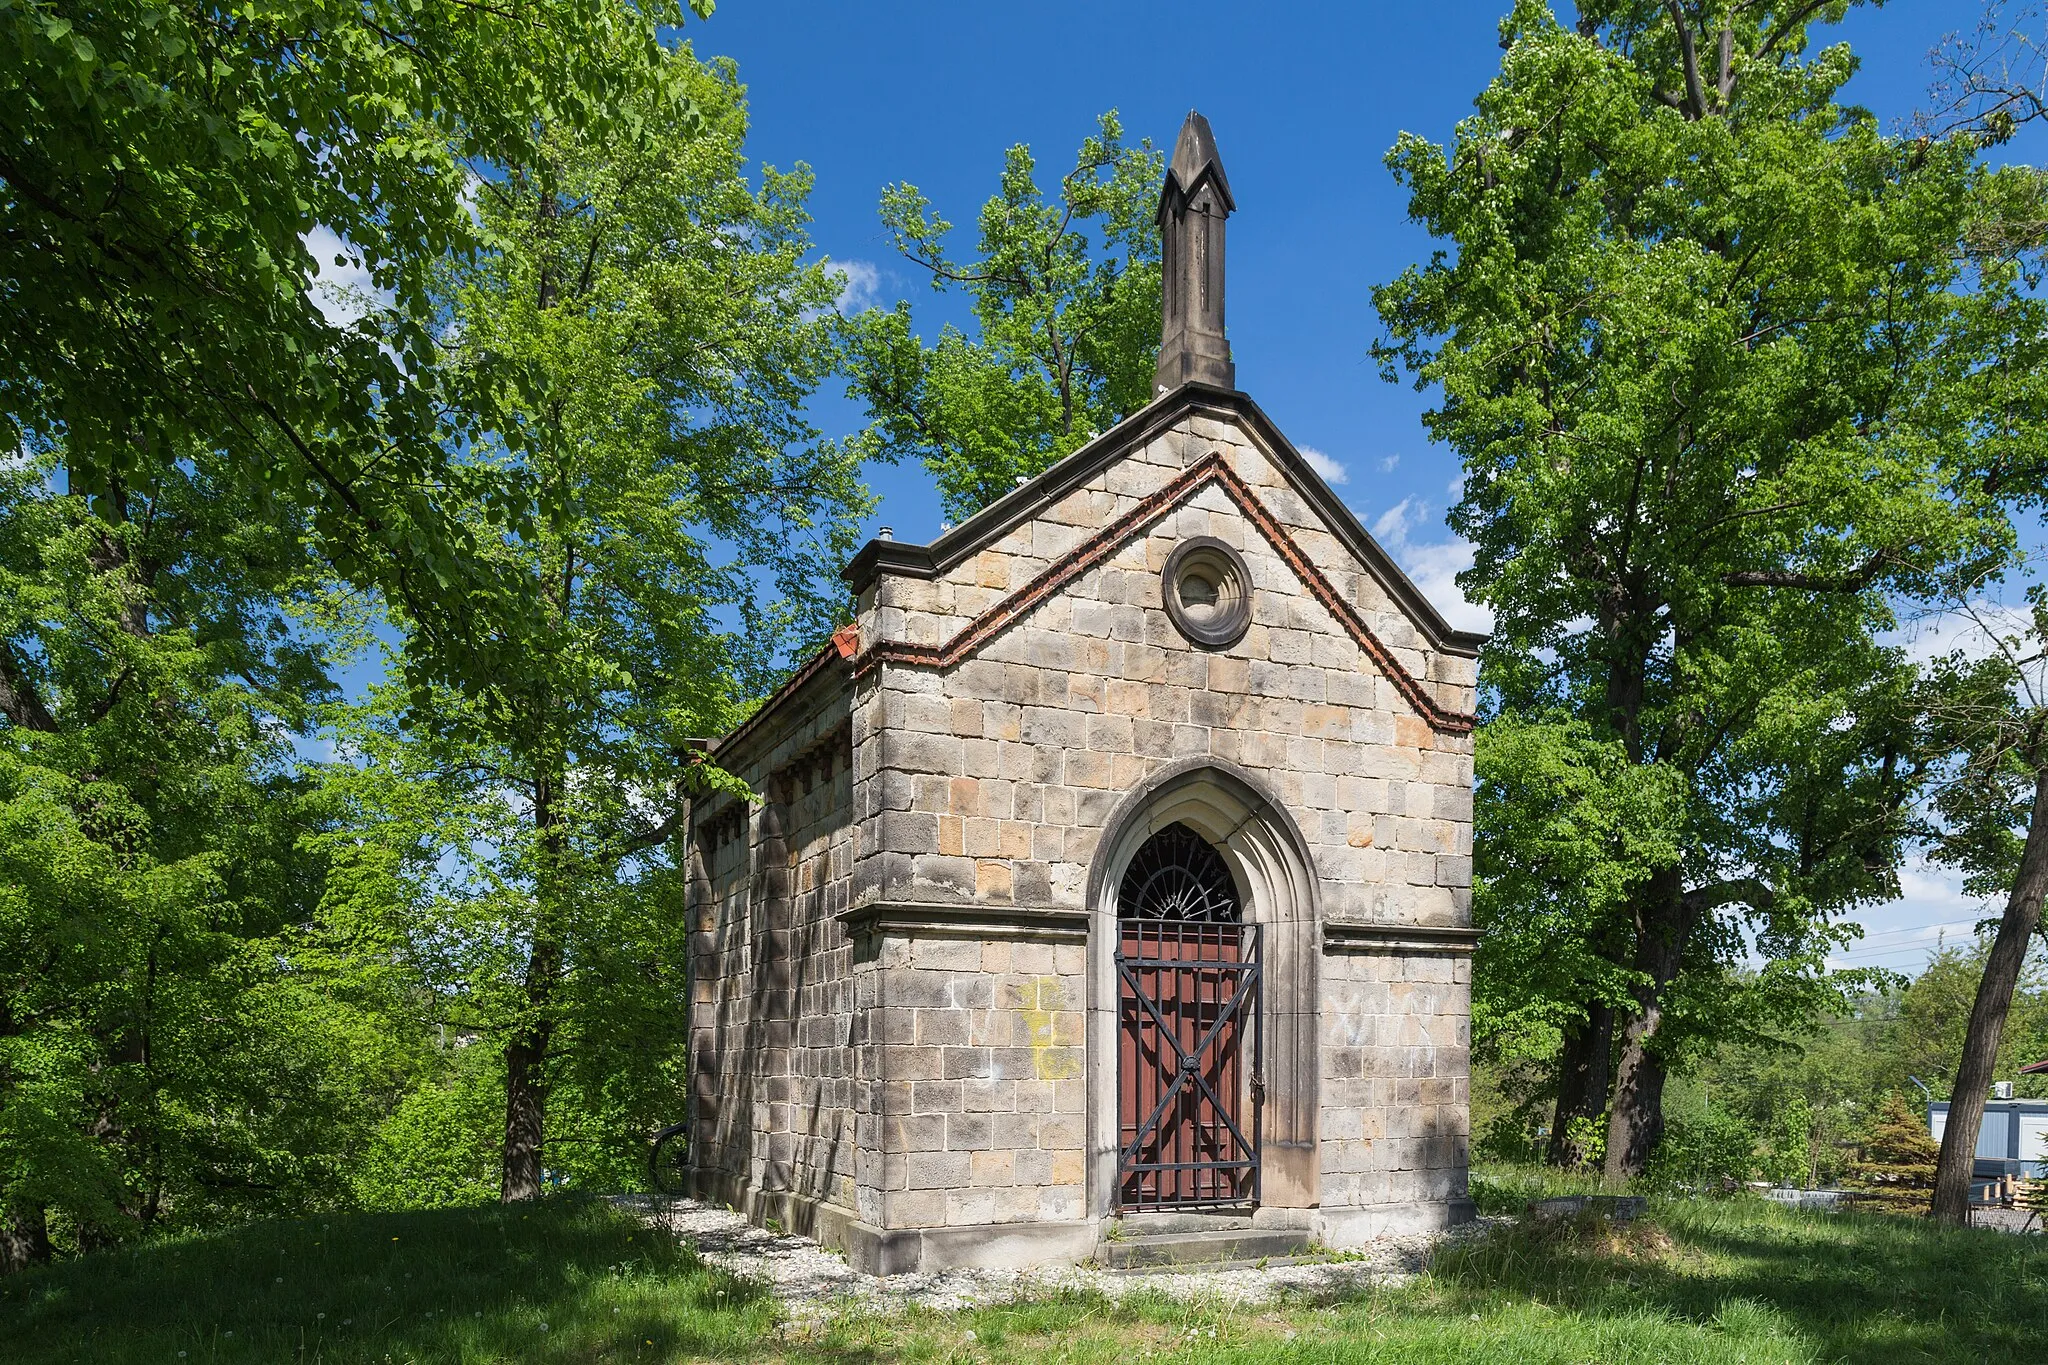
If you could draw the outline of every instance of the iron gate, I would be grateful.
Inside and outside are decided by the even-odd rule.
[[[1242,923],[1234,887],[1216,852],[1184,827],[1175,826],[1148,842],[1128,873],[1119,894],[1119,1131],[1118,1206],[1127,1209],[1254,1204],[1259,1198],[1259,1138],[1262,1083],[1259,1028],[1261,983],[1260,926]]]

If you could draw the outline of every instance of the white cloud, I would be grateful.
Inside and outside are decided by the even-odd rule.
[[[1456,576],[1473,565],[1475,550],[1470,542],[1454,536],[1441,541],[1418,542],[1412,533],[1430,522],[1430,507],[1410,497],[1384,512],[1372,524],[1372,535],[1387,549],[1426,597],[1454,627],[1471,630],[1489,630],[1493,618],[1490,609],[1468,600],[1456,584]]]
[[[346,326],[359,320],[375,309],[389,304],[392,296],[377,289],[370,273],[353,244],[324,225],[316,225],[302,240],[313,258],[317,272],[312,287],[313,297],[329,322],[336,326]]]
[[[840,277],[840,289],[837,307],[840,313],[849,315],[881,302],[882,271],[876,264],[859,260],[828,260],[824,263],[827,272]]]
[[[1927,662],[1958,652],[1971,659],[1988,657],[1996,648],[1998,637],[2024,640],[2032,630],[2032,614],[2024,607],[2011,606],[1977,598],[1963,608],[1932,611],[1915,616],[1893,632],[1888,642],[1902,646],[1913,660]]]
[[[1378,462],[1378,468],[1381,473],[1391,473],[1399,464],[1401,457],[1398,453],[1386,456]]]
[[[1340,485],[1348,482],[1348,470],[1344,464],[1320,450],[1302,445],[1298,450],[1306,463],[1330,485]]]

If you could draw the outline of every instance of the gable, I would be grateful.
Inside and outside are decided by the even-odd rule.
[[[1220,435],[1227,425],[1230,439],[1253,441],[1331,535],[1438,650],[1475,658],[1486,635],[1453,628],[1247,394],[1191,382],[1158,400],[927,545],[874,539],[858,551],[842,573],[857,593],[865,593],[882,574],[927,580],[943,577],[969,557],[1011,535],[1020,525],[1041,517],[1114,464],[1182,425],[1201,436],[1204,424]]]
[[[1229,530],[1269,566],[1255,587],[1262,595],[1283,590],[1312,599],[1417,716],[1440,734],[1465,734],[1472,728],[1473,657],[1483,637],[1451,628],[1263,415],[1240,393],[1189,386],[1159,402],[929,546],[871,541],[846,572],[862,591],[861,647],[853,663],[858,674],[884,663],[945,670],[975,655],[1057,599],[1085,584],[1087,598],[1102,596],[1090,576],[1130,571],[1134,543],[1202,533],[1207,519],[1240,523]],[[1157,581],[1145,586],[1157,609]]]

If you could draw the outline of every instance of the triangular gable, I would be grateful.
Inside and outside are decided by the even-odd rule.
[[[1235,417],[1266,447],[1282,474],[1438,652],[1474,658],[1487,636],[1453,628],[1248,395],[1192,382],[1159,399],[927,545],[879,540],[867,542],[842,573],[858,593],[865,590],[879,574],[935,579],[1051,507],[1125,455],[1160,436],[1188,416]]]
[[[1183,473],[1093,535],[1030,582],[985,611],[943,645],[932,646],[883,641],[860,654],[855,661],[856,677],[882,662],[934,668],[950,668],[1059,591],[1066,584],[1109,559],[1122,544],[1213,483],[1221,487],[1304,584],[1433,729],[1446,733],[1468,733],[1476,724],[1474,716],[1440,707],[1425,685],[1402,667],[1355,607],[1342,596],[1219,453],[1211,453],[1187,468]]]
[[[1190,416],[1233,420],[1252,435],[1295,491],[1436,652],[1475,658],[1486,635],[1453,628],[1250,397],[1236,390],[1189,382],[1180,386],[928,544],[876,539],[865,544],[841,573],[857,593],[864,593],[883,575],[936,580],[1089,483],[1116,461],[1167,433]],[[834,664],[850,663],[857,675],[881,663],[944,668],[962,660],[1074,578],[1107,559],[1121,544],[1212,483],[1221,486],[1274,550],[1433,730],[1468,734],[1476,718],[1438,705],[1429,687],[1411,674],[1223,458],[1210,454],[1094,534],[1024,586],[1002,598],[938,646],[882,641],[861,652],[850,628],[804,664],[758,711],[716,747],[725,751],[805,683]]]

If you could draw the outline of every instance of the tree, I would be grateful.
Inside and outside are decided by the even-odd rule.
[[[1489,835],[1475,846],[1474,923],[1482,932],[1474,970],[1474,1035],[1478,1060],[1560,1061],[1546,1158],[1554,1165],[1576,1167],[1590,1160],[1591,1125],[1604,1116],[1611,1084],[1614,1017],[1631,999],[1621,947],[1629,930],[1629,897],[1649,871],[1677,857],[1686,802],[1670,771],[1631,763],[1619,743],[1598,738],[1586,724],[1565,720],[1553,724],[1504,713],[1482,728],[1477,738],[1475,820]]]
[[[480,465],[449,469],[444,424],[460,417],[476,432],[495,424],[502,387],[474,384],[457,406],[443,393],[431,279],[439,260],[485,247],[469,209],[476,185],[533,158],[537,128],[572,125],[598,136],[629,133],[634,118],[688,121],[687,101],[666,98],[658,25],[681,22],[681,8],[603,0],[533,0],[514,9],[457,0],[256,0],[228,8],[195,0],[19,0],[0,13],[0,232],[0,271],[10,310],[0,341],[0,448],[31,439],[57,450],[69,488],[97,495],[146,485],[154,471],[193,460],[255,515],[302,526],[345,578],[381,589],[450,637],[444,664],[479,611],[527,624],[527,603],[472,570],[472,528],[456,524],[439,495],[494,507],[493,532],[523,532],[533,511],[523,489]],[[326,317],[315,294],[315,244],[357,260],[385,301],[354,321]],[[464,655],[462,677],[490,677],[504,659]]]
[[[1928,1211],[1929,1192],[1934,1183],[1936,1146],[1924,1122],[1896,1092],[1886,1097],[1860,1147],[1860,1158],[1847,1185],[1858,1193],[1858,1203],[1892,1213],[1923,1215]]]
[[[1022,143],[1009,149],[998,192],[980,211],[977,257],[953,260],[944,242],[952,227],[914,186],[900,183],[883,192],[881,220],[904,258],[929,272],[934,290],[964,289],[979,333],[972,338],[949,323],[930,347],[913,332],[910,306],[867,310],[855,320],[849,354],[849,394],[866,404],[873,423],[860,439],[863,452],[876,459],[919,458],[937,478],[947,515],[962,520],[1151,401],[1160,325],[1160,246],[1155,214],[1164,161],[1147,140],[1128,148],[1114,110],[1100,117],[1098,134],[1085,140],[1053,203],[1037,186],[1033,154]]]
[[[346,723],[350,760],[329,778],[352,812],[350,838],[402,873],[415,921],[410,951],[454,1027],[479,1034],[496,1053],[503,1090],[501,1197],[512,1202],[540,1194],[544,1168],[588,1172],[601,1158],[576,1154],[574,1142],[617,1154],[680,1106],[685,954],[673,852],[690,783],[725,781],[700,761],[692,740],[729,730],[781,675],[793,650],[819,645],[849,608],[831,573],[853,549],[856,520],[869,506],[853,450],[816,438],[801,404],[837,360],[836,279],[805,259],[807,172],[764,172],[758,191],[744,178],[745,103],[730,64],[702,65],[684,47],[665,58],[663,89],[679,88],[702,114],[693,130],[673,125],[652,96],[625,131],[554,127],[477,200],[490,251],[450,260],[431,284],[450,341],[453,394],[510,382],[509,427],[466,440],[446,458],[530,488],[541,515],[518,537],[492,534],[496,512],[486,500],[455,508],[487,573],[535,603],[538,619],[500,673],[463,690],[418,682],[450,672],[435,655],[449,646],[392,599],[381,604],[401,631],[406,688],[387,688]],[[556,1098],[572,1099],[589,1132],[558,1131]]]
[[[1977,638],[1991,646],[1988,655],[1973,660],[1960,651],[1939,663],[1930,684],[1933,743],[1937,751],[1960,755],[1958,770],[1938,790],[1933,804],[1939,820],[1933,856],[1964,869],[1968,894],[2005,897],[2005,907],[1983,962],[1955,1075],[1948,1121],[1941,1144],[1933,1204],[1936,1219],[1959,1226],[1967,1224],[1972,1170],[1983,1114],[2008,1019],[2033,938],[2042,928],[2043,899],[2048,897],[2048,696],[2040,666],[2048,636],[2048,599],[2033,590],[2030,611],[2001,613],[2001,623],[1966,588],[1954,608],[1975,624]]]
[[[1496,613],[1482,672],[1493,717],[1576,727],[1684,799],[1669,856],[1627,873],[1626,903],[1613,927],[1585,919],[1575,940],[1601,949],[1599,969],[1560,991],[1570,1075],[1608,1047],[1598,1021],[1617,978],[1629,983],[1617,1020],[1606,1168],[1611,1177],[1639,1173],[1659,1137],[1664,1077],[1721,1037],[1759,1035],[1841,998],[1823,963],[1853,905],[1889,895],[1916,779],[1905,661],[1878,641],[1891,619],[1882,597],[2003,536],[1980,498],[1943,477],[1974,438],[1982,405],[1970,378],[1998,357],[1997,305],[2019,292],[2010,275],[1976,273],[1962,248],[1981,202],[2003,182],[1974,161],[1974,142],[1894,139],[1834,96],[1856,65],[1844,46],[1808,52],[1809,25],[1845,5],[1637,3],[1583,4],[1575,31],[1561,28],[1544,4],[1520,3],[1503,26],[1503,67],[1447,149],[1407,134],[1388,155],[1416,219],[1452,247],[1378,291],[1387,378],[1400,366],[1443,395],[1426,422],[1465,461],[1464,493],[1451,521],[1477,548],[1463,587]],[[1492,913],[1534,921],[1573,906],[1538,903],[1543,878],[1525,878],[1533,899]],[[1754,947],[1767,963],[1752,979],[1732,970]]]
[[[134,486],[118,480],[97,502],[64,488],[55,455],[45,451],[0,470],[0,974],[0,1269],[177,1225],[346,1202],[350,1159],[375,1124],[374,1097],[411,1067],[404,1030],[389,1026],[404,1005],[379,967],[368,929],[323,917],[324,861],[301,842],[326,819],[292,752],[327,684],[323,652],[293,621],[312,583],[296,528],[263,515],[196,465],[149,466]]]

